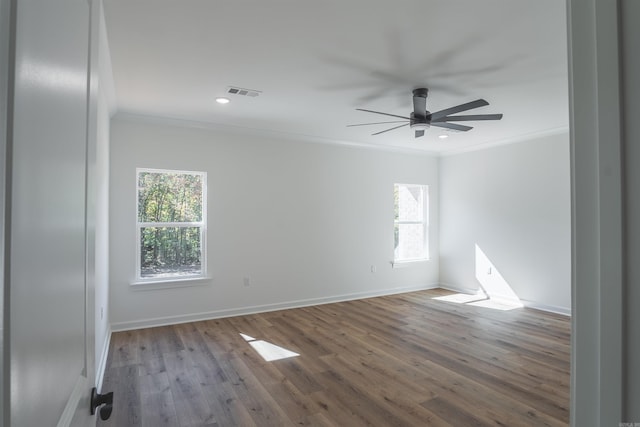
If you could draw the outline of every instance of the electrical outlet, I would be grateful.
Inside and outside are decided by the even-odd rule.
[[[251,285],[250,278],[247,276],[246,275],[243,279],[243,283],[245,287],[247,287]]]
[[[371,265],[371,268],[370,266],[371,273],[376,273],[376,269],[377,270],[375,265]]]

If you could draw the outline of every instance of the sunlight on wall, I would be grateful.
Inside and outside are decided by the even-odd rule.
[[[478,245],[476,243],[475,248],[475,275],[482,289],[489,299],[495,303],[508,306],[513,305],[519,308],[523,306],[519,298],[501,274]],[[482,305],[482,303],[478,302],[473,304]]]
[[[261,340],[257,340],[252,337],[242,333],[240,334],[254,349],[265,361],[272,361],[299,356],[299,354],[274,344]]]
[[[461,293],[442,296],[431,298],[442,301],[494,309],[505,311],[523,307],[523,305],[518,297],[510,286],[479,246],[475,244],[475,275],[480,284],[481,289],[475,294],[465,294]]]

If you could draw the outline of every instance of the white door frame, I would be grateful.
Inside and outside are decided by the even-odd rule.
[[[572,205],[572,325],[571,426],[616,426],[625,421],[627,396],[624,389],[625,376],[624,297],[624,206],[622,153],[624,138],[621,120],[620,43],[619,0],[568,0],[569,69],[570,87]]]

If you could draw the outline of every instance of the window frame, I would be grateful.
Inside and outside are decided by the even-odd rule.
[[[135,269],[135,279],[130,285],[142,288],[146,288],[142,285],[150,285],[159,284],[158,288],[171,287],[172,283],[182,286],[194,286],[202,283],[203,279],[208,279],[207,266],[207,243],[206,239],[207,235],[207,171],[197,171],[170,169],[151,168],[137,167],[135,177],[136,182],[135,201],[136,254]],[[178,175],[183,174],[200,176],[202,184],[202,208],[201,221],[179,222],[141,222],[139,212],[139,180],[140,174],[145,172],[151,173],[174,174]],[[141,264],[141,237],[142,229],[147,227],[169,228],[169,227],[180,228],[200,228],[200,260],[201,270],[199,274],[179,275],[172,275],[161,277],[142,277]]]
[[[396,204],[395,196],[393,201],[394,217],[393,226],[394,238],[393,257],[392,266],[396,267],[396,264],[404,264],[429,261],[430,260],[429,235],[429,210],[430,206],[429,189],[429,184],[418,184],[394,183],[394,194],[396,187],[404,186],[405,187],[421,187],[423,194],[423,216],[422,220],[401,220],[395,218]],[[395,234],[396,226],[405,225],[415,225],[419,224],[423,225],[423,256],[415,258],[396,258],[395,241]]]

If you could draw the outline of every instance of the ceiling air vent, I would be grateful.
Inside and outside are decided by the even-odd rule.
[[[227,93],[240,96],[256,97],[260,95],[261,91],[242,88],[229,86],[227,89]]]

